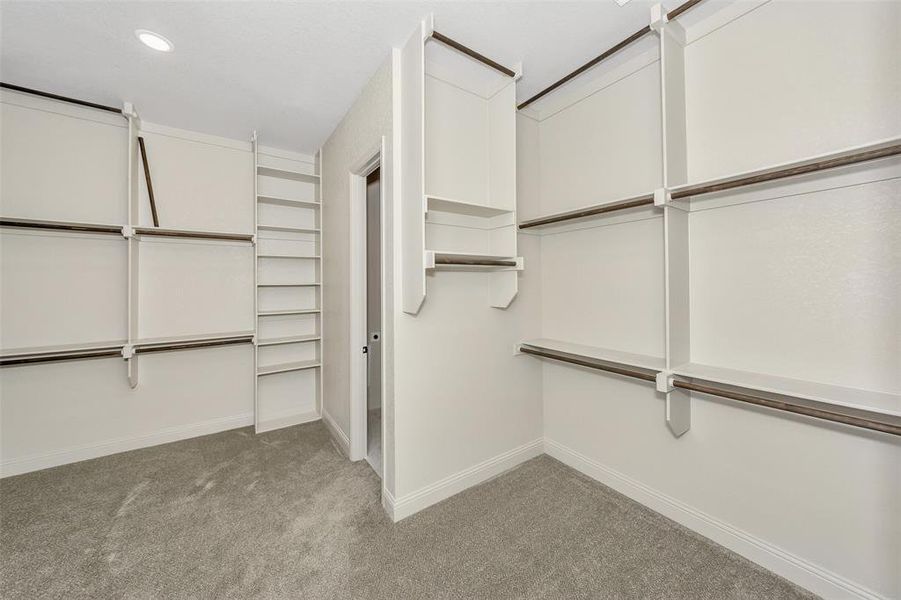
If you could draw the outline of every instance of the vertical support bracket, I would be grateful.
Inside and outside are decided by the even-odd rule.
[[[126,361],[129,386],[133,389],[137,387],[139,381],[138,376],[138,358],[135,352],[133,345],[129,343],[124,345],[122,349],[122,355],[124,360]]]
[[[688,175],[685,91],[684,30],[678,22],[669,22],[665,8],[660,3],[651,7],[650,27],[658,35],[660,62],[662,175],[662,186],[654,192],[654,204],[664,210],[665,324],[666,371],[657,376],[657,389],[666,396],[666,423],[674,436],[679,437],[689,430],[691,423],[691,396],[684,390],[674,388],[672,371],[679,365],[690,362],[689,214],[687,203],[672,200],[669,190],[687,181]]]

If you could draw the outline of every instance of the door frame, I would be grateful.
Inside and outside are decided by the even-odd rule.
[[[382,323],[385,324],[385,293],[384,270],[386,255],[384,230],[385,225],[384,160],[386,139],[382,136],[377,146],[364,153],[350,170],[350,271],[349,292],[350,324],[349,328],[350,394],[350,431],[349,458],[353,461],[364,460],[367,455],[367,424],[368,420],[367,391],[367,358],[361,349],[369,343],[366,319],[367,276],[366,259],[366,218],[367,176],[377,168],[383,170],[379,188],[380,196],[380,240],[382,272],[380,287]],[[385,398],[385,355],[383,351],[382,358],[381,396],[383,407]],[[384,449],[380,475],[384,482]],[[381,337],[383,349],[385,334],[383,330]],[[384,413],[382,420],[384,445]]]

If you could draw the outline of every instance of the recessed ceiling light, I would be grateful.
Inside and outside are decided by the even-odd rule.
[[[163,52],[169,52],[173,50],[174,46],[168,39],[156,33],[142,29],[135,30],[136,37],[147,46],[155,50]]]
[[[630,1],[631,0],[615,0],[618,5],[621,6],[625,5],[626,3]]]

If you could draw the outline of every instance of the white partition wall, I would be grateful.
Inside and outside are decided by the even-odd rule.
[[[446,270],[484,271],[490,306],[505,309],[516,295],[518,278],[524,260],[517,256],[515,227],[516,165],[515,86],[518,75],[512,71],[502,72],[459,51],[435,35],[428,20],[408,42],[404,50],[404,79],[402,93],[409,99],[404,109],[405,162],[412,170],[404,175],[409,195],[404,206],[404,310],[412,315],[418,311],[425,293],[425,275],[440,277],[435,271]],[[422,188],[421,203],[412,197]]]
[[[901,413],[901,279],[898,268],[901,115],[895,108],[901,84],[897,47],[901,9],[896,3],[818,3],[813,26],[809,4],[776,1],[767,3],[704,3],[673,21],[652,18],[653,33],[592,72],[523,111],[522,122],[536,149],[519,153],[519,170],[540,173],[540,199],[520,200],[521,236],[539,243],[542,310],[540,338],[531,340],[531,348],[600,365],[607,373],[557,361],[542,361],[546,452],[780,574],[826,597],[897,597],[899,542],[894,515],[901,499],[897,476],[901,459],[896,434]],[[809,414],[866,416],[857,427],[768,408],[784,408],[782,401]],[[771,173],[785,167],[805,175],[732,188],[732,180]],[[678,387],[681,382],[746,397],[740,401]],[[826,169],[862,152],[877,158]],[[581,208],[595,211],[579,218],[556,219]],[[776,400],[762,407],[748,403],[747,397]],[[626,210],[596,210],[627,201]]]
[[[0,114],[3,128],[0,253],[3,271],[0,306],[0,396],[2,472],[3,476],[254,423],[254,315],[255,243],[254,161],[251,144],[144,123],[129,106],[119,114],[3,90]],[[142,138],[157,212],[155,224],[138,137]],[[279,159],[313,162],[313,158],[262,148]],[[276,311],[286,299],[266,296],[261,300]],[[290,298],[318,307],[318,294]],[[308,334],[302,327],[285,335]],[[291,251],[281,245],[271,252]]]

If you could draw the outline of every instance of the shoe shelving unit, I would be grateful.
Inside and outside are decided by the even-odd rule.
[[[321,408],[321,224],[319,175],[313,171],[319,167],[261,152],[255,132],[253,138],[255,181],[256,274],[255,279],[255,430],[262,432],[317,419]]]

